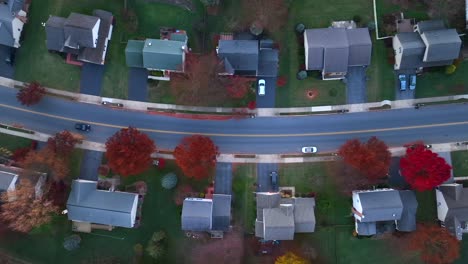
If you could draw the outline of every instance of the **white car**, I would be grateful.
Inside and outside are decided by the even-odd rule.
[[[311,146],[307,146],[309,147],[302,147],[302,153],[307,154],[312,153],[316,153],[317,151],[317,147]]]
[[[265,85],[266,83],[264,79],[260,79],[258,82],[258,95],[260,96],[264,96],[265,94]]]

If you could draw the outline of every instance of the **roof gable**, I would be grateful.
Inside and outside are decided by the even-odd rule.
[[[307,232],[314,232],[315,228],[315,214],[314,210],[315,206],[315,198],[294,198],[294,217],[295,231],[296,233]]]
[[[126,63],[128,67],[137,67],[142,68],[143,66],[143,50],[145,43],[144,41],[136,40],[129,40],[126,47],[125,51],[126,59]]]
[[[218,50],[218,57],[221,59],[227,59],[231,67],[236,71],[249,71],[256,75],[258,70],[259,58],[259,50],[258,41],[254,40],[220,40]]]
[[[212,226],[212,221],[213,203],[211,199],[191,198],[186,198],[183,203],[182,214],[182,230],[202,231],[206,231],[211,230]]]
[[[185,43],[180,41],[163,40],[155,39],[146,39],[143,49],[143,67],[150,69],[171,70],[175,71],[183,69],[183,65],[185,56]]]
[[[215,230],[228,230],[230,225],[231,207],[231,195],[215,194],[214,193],[212,201],[213,199],[212,225],[212,229]]]
[[[400,219],[403,209],[403,205],[398,191],[394,190],[379,190],[375,191],[364,191],[358,193],[359,199],[362,206],[362,212],[363,216],[360,222],[367,222],[384,221],[395,220]]]
[[[293,205],[286,205],[279,208],[267,208],[263,209],[264,236],[264,240],[292,240],[294,237],[294,224]]]
[[[458,58],[459,56],[461,45],[461,40],[457,33],[455,29],[445,29],[441,30],[426,31],[420,35],[425,44],[426,48],[423,60],[426,62],[431,62],[448,60],[452,60]]]

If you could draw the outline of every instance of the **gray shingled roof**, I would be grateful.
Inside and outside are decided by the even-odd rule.
[[[461,185],[457,184],[453,184],[449,185],[443,185],[438,188],[442,193],[449,209],[447,213],[446,219],[452,217],[457,217],[459,221],[468,221],[468,188],[464,188],[460,189]],[[453,197],[457,197],[458,195],[458,199],[454,199]]]
[[[425,21],[421,21],[417,23],[417,28],[419,33],[421,34],[426,31],[438,30],[442,29],[446,29],[445,22],[444,24],[443,20],[427,20]]]
[[[399,192],[403,205],[403,211],[400,220],[397,221],[397,228],[399,231],[410,232],[416,230],[416,216],[418,205],[414,191],[408,190],[403,190]]]
[[[272,208],[279,207],[281,196],[279,193],[266,193],[260,192],[256,194],[256,199],[257,215],[257,219],[263,219],[263,209],[266,208]]]
[[[404,32],[396,34],[395,38],[399,40],[402,46],[402,55],[399,69],[411,69],[418,68],[423,66],[423,62],[422,62],[425,50],[425,46],[423,42],[418,33],[414,32]]]
[[[186,43],[178,41],[165,40],[155,39],[146,39],[145,44],[143,50],[143,64],[144,68],[151,69],[168,70],[179,71],[183,69],[184,58],[185,54],[184,48],[186,48]]]
[[[15,13],[21,9],[17,7],[20,5],[15,4],[14,1],[10,1],[8,5],[0,5],[0,44],[13,47],[15,42],[12,33],[12,26],[13,20],[15,17],[13,13]],[[18,2],[21,2],[21,6],[22,6],[22,0]]]
[[[86,47],[82,50],[78,56],[79,61],[80,60],[97,64],[104,64],[105,55],[107,48],[108,43],[106,43],[111,27],[113,21],[113,17],[112,13],[102,10],[94,10],[92,14],[100,19],[100,24],[98,32],[98,40],[95,48],[90,47]]]
[[[264,236],[262,237],[266,240],[294,240],[294,216],[293,212],[294,210],[292,205],[281,205],[280,208],[271,208],[263,209]]]
[[[326,73],[335,72],[347,72],[348,66],[365,66],[369,65],[372,51],[372,44],[368,29],[364,28],[353,29],[335,28],[319,28],[317,29],[307,29],[304,33],[308,56],[306,64],[308,70],[322,70]]]
[[[357,221],[356,224],[356,230],[359,235],[370,236],[376,234],[376,222],[361,222]]]
[[[211,230],[212,226],[213,201],[208,199],[190,198],[186,198],[183,203],[182,216],[181,220],[182,224],[182,230],[199,231],[206,231]]]
[[[369,222],[382,221],[395,220],[400,219],[403,209],[403,205],[398,191],[394,190],[390,190],[386,191],[379,191],[359,192],[359,199],[362,206],[362,212],[364,216],[361,220],[361,222]]]
[[[315,214],[314,210],[315,206],[315,198],[294,198],[294,215],[295,233],[305,233],[314,232],[315,228]]]
[[[133,227],[132,223],[136,219],[132,219],[132,211],[136,209],[138,198],[137,194],[121,192],[112,192],[97,190],[97,182],[81,180],[74,180],[72,184],[72,189],[67,202],[68,216],[69,220],[116,226],[132,228]]]
[[[45,28],[47,37],[46,40],[46,45],[48,50],[60,51],[64,51],[63,50],[65,39],[64,27],[66,19],[61,17],[54,16],[50,16],[46,23],[46,24]]]
[[[348,66],[355,66],[370,65],[371,61],[372,47],[372,43],[369,32],[368,28],[356,28],[354,29],[348,29],[346,30],[349,46],[349,53]]]
[[[145,41],[139,40],[129,40],[126,47],[125,51],[126,59],[126,63],[128,67],[132,67],[143,68],[143,50],[145,43]]]
[[[223,60],[226,59],[229,61],[230,65],[235,71],[240,72],[248,73],[252,75],[256,75],[258,71],[259,59],[259,45],[257,40],[220,40],[218,50],[218,57]]]
[[[65,46],[73,48],[90,47],[94,47],[95,43],[94,42],[92,29],[97,23],[101,23],[98,17],[90,16],[82,14],[75,13],[71,13],[66,20],[64,25],[65,39]]]
[[[452,60],[458,58],[460,53],[461,44],[461,40],[457,33],[455,29],[444,29],[438,30],[426,31],[420,35],[426,46],[426,50],[424,56],[424,62],[432,62],[448,60]]]
[[[219,230],[226,231],[230,228],[231,205],[231,195],[217,194],[213,194],[213,199],[212,226],[212,230]]]
[[[7,191],[10,186],[16,184],[16,183],[18,180],[18,175],[13,173],[2,171],[0,171],[0,192]]]

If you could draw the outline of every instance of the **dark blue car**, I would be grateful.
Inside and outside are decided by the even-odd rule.
[[[91,126],[90,124],[80,123],[76,123],[75,125],[75,129],[85,132],[89,132],[91,130]]]

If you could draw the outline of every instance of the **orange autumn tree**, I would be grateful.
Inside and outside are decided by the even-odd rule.
[[[73,151],[75,146],[78,142],[78,140],[73,134],[66,130],[63,131],[58,133],[57,133],[52,137],[49,138],[47,142],[47,147],[55,153],[60,156],[65,158],[69,158]]]
[[[219,154],[218,148],[209,137],[198,135],[194,135],[189,137],[184,138],[180,144],[174,149],[174,156],[177,164],[182,170],[187,177],[199,180],[210,176],[216,164],[216,159]]]
[[[438,264],[453,263],[460,255],[460,242],[444,228],[434,225],[420,224],[415,232],[411,233],[409,241],[409,249],[412,250],[419,251],[422,260],[428,264]]]
[[[64,179],[68,176],[69,172],[68,166],[66,160],[56,154],[49,148],[45,148],[38,151],[30,151],[26,156],[22,162],[20,162],[20,166],[25,169],[24,173],[33,173],[38,172],[45,173],[55,181],[59,181]]]
[[[343,159],[345,163],[351,166],[367,177],[370,181],[374,181],[387,175],[388,173],[391,160],[391,154],[388,149],[388,146],[382,141],[372,136],[366,143],[362,143],[357,139],[350,140],[340,147],[338,153]]]
[[[58,207],[54,205],[52,201],[48,200],[43,197],[35,197],[35,189],[29,180],[22,180],[19,185],[16,186],[16,190],[12,191],[4,192],[1,195],[1,203],[2,201],[0,217],[12,230],[26,233],[30,231],[34,228],[49,222],[51,221],[53,215],[58,212]]]
[[[151,166],[152,162],[151,154],[156,151],[155,143],[145,134],[132,127],[128,127],[120,130],[107,140],[106,145],[106,152],[105,154],[108,161],[108,166],[117,173],[123,176],[135,175],[143,172]]]
[[[291,252],[287,252],[287,253],[281,256],[276,259],[275,264],[309,264],[310,262],[303,258],[302,258]]]

